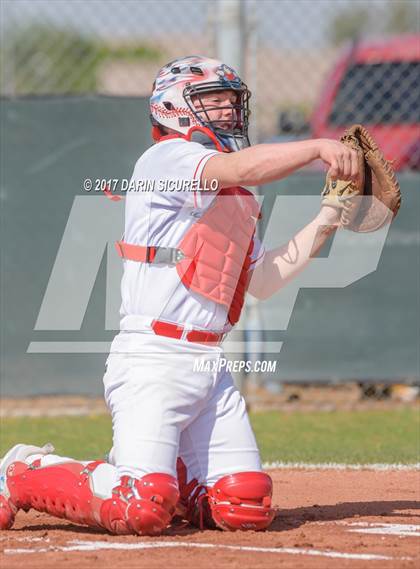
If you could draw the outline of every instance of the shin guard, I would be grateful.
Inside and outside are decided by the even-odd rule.
[[[41,467],[38,460],[30,465],[22,462],[14,462],[8,467],[6,475],[7,491],[2,497],[3,501],[0,505],[0,521],[3,529],[7,529],[12,525],[9,521],[20,508],[26,511],[33,509],[80,524],[105,529],[114,534],[131,534],[156,535],[166,528],[172,518],[179,495],[176,479],[166,474],[149,474],[139,479],[123,477],[119,485],[113,489],[111,498],[102,494],[96,493],[93,481],[95,469],[99,468],[115,468],[101,461],[89,463],[86,466],[76,461],[59,463]]]
[[[120,485],[113,489],[113,497],[105,501],[101,508],[101,521],[111,533],[132,533],[140,535],[158,535],[168,526],[174,514],[179,495],[177,480],[169,475],[161,473],[147,474],[140,479],[136,479],[126,476],[122,477]]]
[[[268,475],[262,472],[241,472],[221,477],[214,486],[207,489],[208,500],[213,520],[219,528],[232,531],[239,530],[265,530],[274,519],[275,511],[271,506],[272,488],[272,480]]]
[[[102,527],[99,512],[104,498],[94,494],[90,481],[91,475],[101,462],[92,462],[86,466],[78,462],[67,462],[41,467],[38,460],[30,465],[22,462],[13,462],[8,468],[6,474],[8,504],[15,512],[20,509],[27,511],[32,508],[39,511],[77,523],[95,527]]]

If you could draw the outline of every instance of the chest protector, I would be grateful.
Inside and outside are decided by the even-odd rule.
[[[186,256],[176,266],[179,276],[186,287],[219,304],[225,305],[229,311],[228,316],[229,321],[233,326],[239,319],[244,302],[244,296],[249,284],[249,271],[254,243],[255,226],[259,213],[259,205],[251,193],[240,186],[221,190],[201,219],[192,225],[177,247]]]
[[[177,246],[183,258],[176,262],[176,269],[183,284],[189,289],[217,303],[225,306],[228,310],[228,320],[232,326],[239,320],[250,278],[249,271],[254,244],[255,229],[257,220],[260,216],[260,205],[252,193],[241,187],[233,187],[220,190],[205,213],[190,228]],[[159,139],[163,140],[180,137],[199,142],[210,147],[209,138],[212,148],[223,151],[218,140],[210,130],[202,127],[193,127],[187,136],[171,135]]]

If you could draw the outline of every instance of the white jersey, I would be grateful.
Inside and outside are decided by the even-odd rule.
[[[217,192],[189,191],[163,191],[164,181],[199,181],[206,162],[212,156],[219,153],[215,150],[209,149],[198,143],[177,138],[165,140],[149,148],[137,161],[132,178],[132,190],[127,192],[126,200],[124,241],[130,244],[176,248],[185,234],[209,206]],[[122,295],[121,316],[121,330],[144,330],[144,323],[149,319],[159,319],[190,327],[218,332],[227,331],[231,328],[227,321],[228,311],[226,307],[188,289],[182,282],[174,265],[160,264],[151,264],[125,260],[121,291]],[[259,240],[255,239],[251,268],[255,268],[263,260],[264,248]],[[145,191],[145,180],[153,190]]]

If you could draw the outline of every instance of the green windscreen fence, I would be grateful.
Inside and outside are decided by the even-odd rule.
[[[328,380],[332,381],[355,380],[389,381],[400,380],[419,383],[420,322],[420,174],[407,172],[398,175],[401,187],[402,201],[400,212],[388,229],[365,235],[357,235],[346,230],[337,235],[312,263],[319,263],[315,271],[311,266],[303,273],[289,321],[286,326],[291,302],[294,298],[293,282],[260,305],[266,338],[283,342],[278,359],[278,377],[291,380]],[[310,219],[319,207],[319,194],[324,182],[324,175],[312,173],[294,176],[264,188],[264,210],[266,221],[265,241],[269,249],[284,242],[305,224],[300,219]],[[301,200],[308,211],[298,219],[286,210],[289,205],[292,211],[300,207]],[[279,205],[274,214],[276,199]]]
[[[145,99],[96,97],[43,98],[1,101],[1,313],[1,386],[3,395],[16,395],[54,393],[74,393],[97,394],[102,392],[102,377],[106,356],[104,352],[92,353],[91,343],[110,342],[115,334],[112,330],[105,331],[106,255],[100,259],[85,315],[81,323],[66,323],[66,317],[51,325],[57,329],[34,330],[73,207],[79,197],[85,203],[90,219],[82,220],[82,228],[77,228],[70,237],[73,245],[72,254],[65,258],[62,270],[68,278],[49,310],[58,314],[70,304],[73,296],[89,286],[82,279],[78,279],[99,227],[107,223],[110,242],[121,236],[123,229],[122,208],[93,190],[88,194],[83,187],[84,179],[129,179],[137,159],[151,143],[147,103]],[[48,347],[48,342],[58,342],[65,346],[74,341],[77,353],[27,353],[32,341]],[[98,204],[99,212],[88,212],[91,201]]]
[[[54,394],[100,394],[107,348],[118,328],[119,288],[121,265],[112,245],[123,231],[124,201],[109,201],[95,187],[95,180],[129,180],[137,159],[151,143],[147,100],[139,98],[62,97],[1,101],[1,185],[0,190],[1,278],[1,391],[3,396]],[[259,317],[250,322],[254,336],[272,346],[258,357],[277,361],[276,373],[270,375],[270,381],[281,381],[418,380],[419,372],[419,222],[420,216],[419,175],[407,173],[400,176],[403,198],[402,211],[389,231],[374,270],[345,286],[331,286],[342,264],[335,268],[329,285],[317,273],[300,285],[295,295],[287,288],[259,305]],[[269,248],[280,245],[301,222],[309,221],[323,178],[322,173],[304,173],[264,188],[264,220]],[[334,254],[341,256],[351,265],[358,265],[360,255],[357,248],[346,245]],[[287,209],[297,207],[294,199],[309,197],[291,227]],[[333,243],[316,260],[321,268],[335,247]],[[284,199],[275,211],[276,196]],[[85,180],[91,180],[94,187],[88,191]]]

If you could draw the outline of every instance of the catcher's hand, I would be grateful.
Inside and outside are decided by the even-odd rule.
[[[391,164],[386,159],[367,129],[361,125],[353,125],[342,135],[341,142],[357,152],[359,163],[359,175],[356,179],[346,180],[335,180],[327,175],[326,183],[322,193],[322,205],[329,205],[341,210],[340,224],[343,228],[358,232],[371,232],[379,229],[392,221],[399,209],[401,201],[400,188]]]

